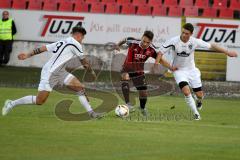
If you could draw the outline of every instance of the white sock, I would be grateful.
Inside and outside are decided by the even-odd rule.
[[[194,114],[196,114],[200,115],[196,107],[195,101],[194,100],[191,94],[189,96],[185,96],[185,100],[188,105]]]
[[[86,97],[82,92],[80,92],[78,93],[79,97],[79,100],[83,106],[86,110],[88,112],[92,112],[93,110]]]
[[[29,96],[26,96],[19,99],[15,100],[10,103],[12,104],[11,108],[13,108],[19,105],[30,104],[36,104],[36,96],[31,96],[33,95]]]

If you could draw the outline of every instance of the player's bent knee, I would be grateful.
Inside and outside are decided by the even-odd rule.
[[[191,92],[189,88],[184,88],[183,90],[182,88],[182,93],[186,96],[192,95],[191,94]]]
[[[179,86],[181,90],[186,86],[190,85],[187,83],[189,82],[183,81],[179,83]]]
[[[123,73],[121,77],[122,77],[122,81],[129,81],[130,79],[129,75],[127,74],[129,73]]]
[[[183,92],[184,96],[187,96],[191,95],[191,92]]]
[[[39,105],[41,105],[45,103],[46,101],[46,99],[38,98],[36,100],[36,104]]]
[[[204,95],[203,91],[200,91],[195,93],[198,98],[203,98],[204,96]]]
[[[187,82],[181,82],[179,83],[179,86],[182,92],[185,96],[188,96],[191,95],[191,91],[190,91],[190,88],[188,86],[189,86]],[[187,86],[187,87],[186,87]]]
[[[122,77],[121,81],[129,81],[130,79],[126,77]]]

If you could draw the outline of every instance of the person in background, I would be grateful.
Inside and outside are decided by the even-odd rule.
[[[2,14],[2,19],[0,21],[0,67],[3,63],[4,65],[8,63],[10,58],[10,54],[12,51],[13,37],[17,32],[17,30],[14,22],[12,18],[9,18],[9,12],[7,11],[3,11]]]

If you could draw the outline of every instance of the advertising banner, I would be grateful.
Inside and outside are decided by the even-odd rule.
[[[17,10],[10,10],[10,15],[14,20],[16,24],[18,31],[16,36],[16,40],[32,41],[51,42],[57,41],[61,39],[65,38],[69,36],[73,27],[77,25],[81,25],[86,28],[87,32],[88,32],[85,38],[84,43],[91,44],[104,44],[108,42],[117,42],[122,39],[128,36],[140,38],[145,30],[151,30],[155,33],[154,44],[158,45],[163,42],[167,39],[180,33],[181,22],[181,18],[167,17],[138,16],[134,15],[121,15],[99,14],[82,13],[70,12],[55,12],[39,11]]]
[[[237,51],[240,53],[240,20],[215,19],[199,18],[187,18],[186,21],[187,22],[194,24],[195,27],[194,36],[203,40],[210,43],[217,43],[223,46]],[[232,58],[228,57],[227,60],[227,67],[226,80],[231,81],[240,81],[240,70],[239,72],[240,64],[240,54],[239,54],[238,58]]]

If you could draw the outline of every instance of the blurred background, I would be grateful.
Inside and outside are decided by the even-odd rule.
[[[119,72],[125,56],[120,56],[114,51],[106,50],[104,46],[110,42],[116,43],[120,40],[126,37],[132,37],[141,38],[142,33],[146,30],[151,30],[155,33],[154,44],[158,47],[168,39],[181,34],[181,27],[184,23],[189,22],[195,26],[194,36],[209,42],[219,43],[223,46],[236,50],[240,52],[240,31],[239,27],[240,23],[240,0],[0,0],[0,12],[7,10],[14,21],[18,32],[13,37],[14,41],[10,61],[5,65],[1,65],[0,70],[0,85],[8,87],[36,87],[39,81],[40,69],[52,54],[47,54],[39,55],[25,61],[21,61],[17,60],[17,53],[24,51],[28,51],[36,47],[62,39],[70,36],[71,28],[77,25],[81,25],[85,27],[88,33],[84,41],[84,52],[89,55],[94,69],[102,71],[97,81],[104,83],[112,81],[109,72]],[[240,76],[239,72],[240,64],[240,58],[229,58],[222,54],[200,49],[196,51],[195,57],[196,65],[201,71],[205,89],[208,94],[214,96],[221,96],[240,97]],[[172,81],[172,77],[171,73],[167,72],[164,77]],[[147,65],[146,72],[151,73],[151,65]],[[126,55],[127,49],[120,51],[121,55]],[[165,57],[170,60],[170,53]],[[119,74],[118,73],[115,79],[117,82]],[[78,75],[83,75],[81,70]],[[154,62],[150,58],[149,63]]]

